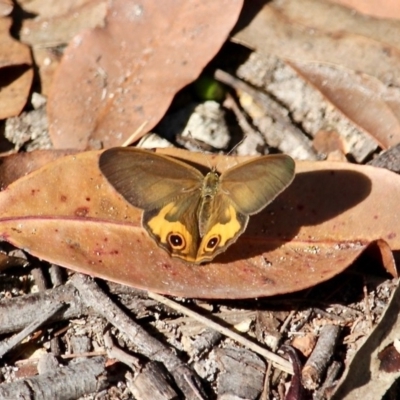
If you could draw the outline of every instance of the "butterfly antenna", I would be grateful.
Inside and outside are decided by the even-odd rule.
[[[232,155],[232,154],[244,141],[247,137],[247,135],[244,135],[242,139],[226,154],[228,155]]]
[[[246,135],[225,155],[230,156],[231,156],[233,152],[237,149],[239,145],[243,143],[247,136],[248,135]],[[217,169],[218,165],[217,163],[217,166],[214,168]],[[237,165],[237,161],[235,161],[236,163]]]

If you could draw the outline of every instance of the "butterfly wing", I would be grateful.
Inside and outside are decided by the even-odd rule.
[[[202,182],[204,178],[200,171],[180,161],[140,149],[126,148],[113,148],[105,151],[100,155],[99,166],[103,174],[111,184],[129,203],[144,210],[142,218],[142,225],[157,244],[171,255],[189,261],[195,260],[200,239],[199,234],[197,216],[197,210],[200,199]]]
[[[149,234],[157,243],[161,247],[165,250],[172,256],[183,259],[188,262],[197,262],[196,257],[200,240],[197,215],[200,199],[200,193],[192,193],[192,194],[174,198],[160,209],[156,209],[144,212],[142,220],[143,226]]]
[[[230,200],[228,196],[220,191],[213,200],[213,204],[212,211],[207,222],[204,235],[198,247],[196,262],[199,263],[210,261],[218,254],[226,250],[231,244],[235,242],[240,235],[245,229],[249,220],[249,216],[238,211],[236,205]]]
[[[277,197],[292,181],[294,177],[295,164],[292,158],[286,155],[271,155],[260,157],[238,165],[228,170],[221,175],[220,183],[221,192],[227,196],[236,206],[237,211],[245,215],[252,215],[259,212]]]
[[[261,157],[239,165],[230,169],[221,175],[218,193],[213,200],[212,211],[208,219],[204,235],[199,246],[197,257],[197,263],[209,261],[236,241],[246,228],[250,215],[257,213],[265,207],[290,184],[294,176],[294,162],[289,156],[283,155]]]
[[[100,155],[99,164],[100,169],[103,174],[111,184],[127,201],[136,207],[146,210],[151,210],[162,207],[172,199],[179,197],[183,197],[190,192],[195,192],[200,190],[204,178],[200,171],[180,161],[148,151],[134,148],[112,148],[105,151]]]

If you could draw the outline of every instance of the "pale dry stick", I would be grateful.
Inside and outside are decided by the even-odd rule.
[[[292,364],[283,358],[243,337],[243,336],[208,319],[208,318],[201,315],[176,302],[165,297],[148,291],[148,297],[158,301],[171,308],[194,319],[208,327],[215,330],[228,337],[245,346],[256,353],[271,361],[276,368],[288,373],[293,374]]]
[[[133,132],[131,136],[120,146],[122,147],[126,147],[137,140],[142,132],[145,126],[147,125],[148,121],[146,121],[142,123],[135,132]]]
[[[297,311],[297,310],[298,309],[290,311],[290,312],[287,318],[286,318],[279,331],[281,333],[285,332],[286,329],[292,319],[294,315]]]
[[[182,361],[169,346],[165,345],[147,332],[145,329],[135,322],[110,299],[90,277],[80,274],[75,274],[70,280],[78,290],[83,301],[97,313],[102,316],[123,333],[134,343],[138,352],[155,361],[163,363],[174,379],[177,386],[179,387],[186,399],[194,400],[199,397],[199,393],[204,391],[197,373]],[[191,378],[198,390],[193,391],[193,385],[187,384],[187,375]],[[202,399],[206,399],[205,395],[201,394]]]
[[[0,359],[8,352],[16,346],[24,339],[31,334],[43,324],[56,314],[65,304],[56,303],[58,304],[49,305],[48,309],[44,311],[40,318],[34,321],[21,331],[10,338],[3,341],[0,345]]]
[[[268,400],[270,392],[270,382],[272,371],[272,363],[268,361],[267,368],[265,375],[264,380],[263,390],[261,394],[260,400]]]
[[[327,398],[327,395],[332,388],[334,387],[334,383],[338,376],[340,371],[342,368],[342,364],[337,361],[333,361],[333,363],[329,366],[324,383],[321,386],[314,394],[313,396],[313,400],[322,400]]]
[[[139,358],[132,355],[124,351],[113,343],[113,340],[110,331],[106,331],[104,335],[104,343],[107,350],[107,354],[109,358],[114,358],[129,366],[132,371],[136,371],[141,368],[141,364]]]
[[[258,104],[272,117],[281,128],[288,131],[295,143],[304,147],[310,160],[313,159],[317,159],[317,155],[311,144],[311,143],[300,129],[293,125],[288,117],[288,111],[283,107],[277,103],[267,93],[253,87],[240,79],[233,76],[222,70],[217,69],[214,74],[215,79],[235,89],[249,94],[254,100]]]
[[[314,349],[303,368],[302,373],[302,380],[304,387],[310,390],[315,390],[318,386],[322,375],[325,371],[332,356],[341,331],[341,327],[336,325],[325,325],[321,331],[320,336]]]
[[[248,121],[243,112],[232,95],[228,92],[226,96],[226,99],[224,105],[230,108],[235,115],[236,118],[239,125],[245,134],[246,135],[255,135],[259,137],[259,138],[263,140],[262,135],[255,129],[254,129]]]
[[[364,279],[363,289],[364,299],[365,309],[368,322],[370,330],[374,329],[373,328],[373,324],[371,312],[369,303],[368,298],[368,290],[366,285],[365,278]]]

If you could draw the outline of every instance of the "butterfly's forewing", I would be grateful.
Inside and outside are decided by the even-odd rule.
[[[265,207],[293,181],[295,165],[291,157],[284,155],[272,155],[257,158],[241,164],[228,170],[222,174],[220,181],[221,192],[230,198],[231,201],[236,205],[237,211],[245,215],[251,215],[260,211]]]
[[[103,174],[115,189],[131,204],[144,210],[142,218],[143,226],[156,243],[174,257],[178,257],[190,262],[195,262],[199,243],[200,242],[197,217],[197,211],[201,193],[201,188],[204,178],[200,171],[180,161],[144,150],[129,148],[114,148],[105,151],[100,155],[99,166]]]
[[[129,202],[135,206],[147,210],[152,210],[163,207],[167,203],[178,196],[195,191],[199,191],[204,177],[201,172],[185,163],[160,155],[145,150],[130,148],[111,148],[102,153],[99,160],[99,166],[102,173],[116,190]]]

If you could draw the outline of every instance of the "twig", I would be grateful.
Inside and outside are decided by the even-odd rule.
[[[303,148],[306,152],[308,159],[317,159],[317,155],[310,142],[303,133],[302,131],[293,125],[288,116],[288,111],[271,98],[268,94],[260,90],[254,88],[245,82],[233,76],[222,70],[217,69],[214,74],[214,78],[229,86],[237,90],[243,91],[251,96],[259,106],[263,107],[265,114],[269,114],[279,126],[280,128],[288,131],[293,139],[295,144]],[[284,136],[286,141],[288,139]],[[261,132],[264,134],[267,132]],[[280,143],[278,145],[279,148]]]
[[[222,326],[211,320],[185,307],[180,304],[165,297],[148,291],[148,296],[192,318],[230,338],[250,349],[268,360],[272,361],[275,367],[292,374],[293,370],[291,364],[286,360],[272,352],[267,350],[245,338],[241,335],[227,328]]]
[[[198,396],[187,382],[187,375],[202,393],[201,382],[196,373],[192,370],[176,356],[172,349],[164,345],[148,333],[139,325],[133,321],[119,308],[109,299],[93,280],[86,276],[79,274],[75,274],[71,280],[72,282],[79,291],[84,302],[105,318],[133,341],[140,352],[150,359],[164,363],[167,369],[174,378],[176,383],[187,399],[195,399],[197,400]]]
[[[131,136],[127,138],[123,144],[120,146],[125,147],[126,147],[137,140],[140,136],[145,126],[147,125],[148,121],[145,121],[137,128],[135,132],[133,132]]]
[[[107,350],[108,358],[114,358],[129,366],[133,371],[137,370],[141,367],[140,363],[139,358],[125,352],[114,344],[111,335],[108,330],[104,335],[104,342]]]
[[[316,389],[334,351],[341,329],[339,326],[333,325],[325,325],[322,329],[318,340],[314,350],[304,366],[302,373],[302,379],[304,386],[308,389],[312,390]]]
[[[341,363],[337,361],[333,361],[331,365],[329,367],[327,372],[327,376],[323,384],[314,394],[313,396],[313,400],[322,400],[330,397],[328,391],[333,389],[334,382],[335,382],[342,367]]]
[[[41,310],[42,314],[38,319],[34,321],[24,329],[10,338],[7,339],[0,343],[0,358],[2,358],[5,354],[11,350],[16,346],[24,339],[35,331],[39,327],[46,322],[60,310],[64,305],[59,303],[55,304],[49,306],[47,310]]]
[[[368,299],[368,291],[366,283],[364,278],[363,290],[364,298],[365,311],[369,325],[370,330],[374,329],[373,328],[373,324],[370,307]]]
[[[60,393],[63,399],[72,399],[79,398],[87,394],[102,390],[108,386],[108,381],[102,376],[106,372],[103,357],[98,357],[85,360],[78,363],[60,368],[48,373],[10,383],[0,385],[0,400],[21,399],[34,399],[49,400],[60,399]]]

